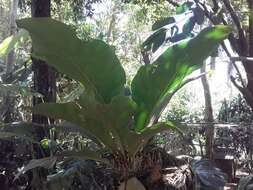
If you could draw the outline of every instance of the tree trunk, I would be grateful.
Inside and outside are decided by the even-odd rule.
[[[56,74],[55,70],[51,67],[49,67],[45,61],[40,60],[33,58],[32,59],[33,65],[34,79],[33,77],[34,83],[34,89],[35,91],[40,93],[43,95],[43,99],[39,98],[33,97],[33,104],[34,106],[43,102],[55,102],[56,100]],[[50,7],[51,1],[49,0],[32,0],[32,5],[31,9],[32,13],[32,17],[50,17]],[[49,119],[47,117],[35,114],[32,115],[32,120],[34,123],[43,124],[47,124],[49,123]],[[37,131],[37,135],[40,140],[46,136],[46,131],[39,129]],[[50,120],[51,124],[54,120]]]
[[[204,118],[206,125],[205,124],[206,131],[205,129],[206,141],[206,157],[210,159],[213,159],[213,152],[214,134],[214,127],[213,122],[214,122],[212,105],[211,100],[211,96],[209,84],[207,80],[207,79],[206,75],[203,75],[203,76],[201,79],[203,87],[204,92],[205,104],[205,113]],[[201,73],[207,72],[206,71],[206,63],[204,63],[202,68],[201,69]],[[211,62],[215,62],[214,57],[210,58],[212,59]]]
[[[3,98],[2,106],[1,111],[2,120],[6,123],[9,123],[13,121],[14,103],[14,98],[12,97],[10,92],[7,92]],[[4,83],[8,84],[12,82],[12,75],[14,64],[14,50],[11,50],[7,56],[6,61],[6,72],[4,76],[3,77],[3,83]],[[19,0],[14,0],[10,2],[10,4],[11,10],[9,19],[10,27],[10,35],[12,35],[16,33],[16,25],[15,21],[17,17],[18,1]]]
[[[248,37],[249,51],[249,57],[253,57],[253,11],[253,2],[252,0],[248,0],[249,14],[249,33]],[[249,83],[248,81],[248,86],[247,86],[250,92],[251,97],[250,100],[250,104],[252,111],[253,109],[253,70],[252,61],[250,64],[250,62],[247,64],[251,65],[251,79]],[[252,153],[253,151],[252,146],[251,146],[250,147],[249,155],[251,162],[252,160]],[[253,141],[251,137],[251,144],[252,145],[252,141]],[[251,132],[252,134],[252,129]]]
[[[249,12],[250,13],[249,18],[249,56],[252,57],[253,57],[253,2],[252,0],[248,0]]]
[[[112,14],[108,30],[107,35],[107,37],[106,42],[109,43],[114,41],[112,35],[113,37],[113,31],[115,27],[116,21],[117,4],[117,3],[116,1],[115,4],[112,9]]]
[[[249,47],[248,52],[249,50],[248,55],[249,57],[253,57],[253,12],[252,14],[253,8],[253,2],[252,0],[248,0],[249,14],[249,19],[248,42]],[[247,74],[248,83],[247,88],[250,92],[250,97],[247,98],[250,105],[253,110],[253,63],[251,62],[247,62],[243,64],[245,65],[244,66]]]

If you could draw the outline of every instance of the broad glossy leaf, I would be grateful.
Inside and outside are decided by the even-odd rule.
[[[113,98],[111,104],[103,104],[97,101],[91,96],[84,93],[79,99],[77,103],[76,102],[59,104],[53,103],[40,104],[34,108],[34,112],[38,114],[42,114],[51,117],[65,120],[73,123],[79,126],[95,137],[112,151],[121,151],[123,154],[126,147],[127,150],[127,144],[125,144],[130,140],[124,135],[131,133],[130,128],[133,127],[133,116],[135,112],[136,105],[129,97],[123,96],[117,96]]]
[[[57,156],[64,157],[75,158],[82,159],[86,159],[93,160],[104,163],[109,165],[110,164],[108,160],[101,157],[101,154],[97,152],[87,149],[84,149],[80,151],[65,151],[58,154]]]
[[[170,129],[177,129],[173,123],[159,123],[142,131],[141,133],[138,133],[133,130],[134,122],[133,116],[135,115],[136,109],[136,105],[131,98],[124,96],[117,96],[113,98],[111,104],[102,104],[93,99],[89,96],[84,95],[80,98],[79,103],[73,103],[57,104],[53,103],[41,104],[34,108],[34,112],[55,118],[64,119],[68,121],[78,125],[90,134],[97,138],[101,142],[114,153],[119,151],[123,154],[127,151],[130,157],[132,157],[145,146],[149,139],[158,133]]]
[[[59,124],[53,124],[48,126],[49,129],[59,132],[70,133],[70,132],[75,133],[80,133],[80,135],[81,135],[92,140],[94,142],[99,145],[101,145],[101,141],[100,143],[93,134],[92,134],[84,128],[79,126],[72,123],[66,122],[62,122]]]
[[[129,152],[129,143],[135,141],[134,135],[136,134],[132,131],[134,123],[133,117],[135,113],[136,109],[136,105],[131,98],[124,96],[117,96],[112,100],[111,104],[107,105],[107,118],[110,126],[114,131],[115,135],[116,133],[119,139],[117,140],[120,141],[124,149],[125,150]],[[131,139],[131,141],[128,140]]]
[[[207,28],[202,31],[194,38],[187,40],[181,42],[170,47],[160,56],[155,60],[153,64],[143,66],[139,69],[137,74],[133,80],[131,85],[132,89],[132,96],[134,100],[138,105],[140,107],[140,111],[138,116],[136,129],[140,130],[143,129],[144,125],[148,122],[148,118],[150,117],[150,113],[159,102],[163,100],[166,95],[171,93],[183,82],[184,78],[195,70],[201,67],[204,60],[218,47],[219,43],[223,41],[227,37],[230,32],[230,28],[225,26],[220,25],[215,27]]]
[[[93,135],[101,142],[113,151],[116,151],[118,148],[111,134],[110,128],[105,127],[104,121],[103,114],[106,113],[101,104],[95,101],[90,103],[87,98],[86,104],[80,105],[74,102],[68,103],[61,103],[63,104],[55,103],[48,103],[40,104],[34,107],[33,112],[39,114],[58,119],[63,119],[79,126],[86,130],[88,133]],[[102,116],[98,119],[98,115]]]
[[[47,116],[57,119],[63,119],[72,123],[79,125],[83,122],[82,121],[80,117],[80,109],[78,105],[76,103],[72,102],[70,103],[61,103],[63,104],[55,103],[45,103],[37,105],[33,108],[33,112],[37,114],[41,114]]]
[[[149,127],[145,128],[141,133],[138,138],[135,139],[139,140],[134,144],[132,142],[132,151],[136,151],[132,153],[134,155],[147,144],[150,139],[159,133],[168,130],[173,130],[177,131],[181,133],[180,129],[174,124],[176,123],[170,122],[161,122],[163,123],[158,123]]]
[[[143,147],[147,144],[150,139],[156,135],[156,134],[166,130],[178,130],[176,126],[171,122],[162,122],[164,123],[159,123],[145,129],[141,132],[139,132],[139,133],[132,130],[131,131],[129,130],[124,131],[124,135],[122,138],[122,140],[126,150],[128,153],[130,157],[134,158],[134,157],[138,151],[141,151]]]
[[[9,52],[19,45],[20,45],[20,41],[23,40],[27,39],[29,37],[28,32],[25,31],[25,30],[21,30],[15,34],[8,37],[1,43],[0,44],[0,58],[3,57],[7,56]]]
[[[113,97],[121,93],[125,83],[125,73],[113,49],[107,44],[100,40],[80,41],[72,28],[58,21],[48,18],[31,18],[29,19],[23,19],[17,21],[18,26],[27,30],[28,30],[31,36],[33,44],[33,56],[47,61],[51,66],[55,67],[58,71],[66,74],[70,77],[80,82],[85,86],[86,90],[90,90],[95,93],[97,99],[103,102],[109,103]]]

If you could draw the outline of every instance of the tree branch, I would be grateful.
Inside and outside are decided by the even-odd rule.
[[[253,104],[252,103],[252,93],[246,88],[244,88],[237,83],[235,78],[232,76],[230,78],[235,87],[242,93],[246,101],[250,106],[252,109]]]
[[[213,4],[213,11],[216,13],[219,9],[219,5],[217,1],[216,0],[212,0]]]
[[[235,63],[235,61],[232,61],[232,64],[236,70],[238,74],[241,84],[243,88],[246,88],[246,84],[244,83],[242,75],[239,69]]]
[[[244,50],[247,50],[248,49],[247,44],[247,40],[243,29],[242,28],[240,20],[233,7],[230,1],[231,0],[222,0],[226,8],[230,14],[231,17],[238,31],[239,38],[241,47],[239,47],[246,52],[243,54],[247,55],[247,51]],[[241,53],[243,52],[242,50]]]
[[[240,56],[238,57],[230,57],[230,60],[233,61],[240,61],[245,62],[243,61],[252,62],[253,65],[253,57],[246,57]]]
[[[241,86],[237,83],[235,78],[232,76],[230,76],[231,81],[238,90],[243,93],[244,90],[242,86]]]

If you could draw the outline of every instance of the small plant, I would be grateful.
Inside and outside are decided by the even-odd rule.
[[[124,90],[126,83],[125,73],[112,47],[100,40],[80,41],[70,27],[60,22],[47,18],[30,18],[17,21],[18,26],[27,30],[32,38],[33,48],[32,56],[47,61],[48,64],[56,68],[58,71],[67,75],[80,83],[85,89],[78,99],[74,101],[65,103],[44,103],[37,106],[33,109],[35,113],[58,119],[62,119],[77,125],[86,134],[94,138],[96,142],[104,150],[110,153],[110,159],[106,159],[103,155],[98,152],[83,149],[80,153],[74,151],[60,154],[63,156],[78,157],[91,159],[108,164],[112,166],[123,173],[127,179],[129,172],[134,172],[138,166],[139,160],[141,160],[141,150],[154,135],[164,130],[177,128],[174,122],[158,122],[161,113],[175,92],[185,84],[185,77],[197,69],[201,67],[203,62],[222,41],[227,37],[230,32],[229,28],[221,25],[207,28],[200,32],[196,37],[182,41],[168,48],[151,64],[141,66],[131,84],[131,96],[124,96]],[[32,166],[38,166],[38,162]]]

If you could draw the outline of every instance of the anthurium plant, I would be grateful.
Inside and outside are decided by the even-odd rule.
[[[136,165],[135,161],[139,153],[149,140],[156,134],[167,129],[177,129],[175,123],[171,122],[158,122],[159,116],[171,97],[182,85],[189,74],[201,67],[203,62],[218,46],[230,33],[230,28],[221,25],[207,28],[201,31],[196,37],[185,40],[166,48],[162,54],[152,63],[140,67],[131,84],[131,96],[124,96],[124,89],[126,86],[126,76],[123,68],[112,47],[101,40],[94,39],[87,41],[83,41],[78,38],[72,28],[58,21],[48,18],[28,18],[17,21],[17,26],[28,31],[32,39],[32,45],[33,47],[32,56],[44,60],[60,72],[79,82],[85,89],[82,95],[75,101],[64,103],[44,103],[36,106],[33,110],[35,113],[44,115],[52,118],[65,120],[78,126],[83,129],[87,133],[95,138],[97,143],[103,148],[110,152],[113,159],[108,160],[101,155],[91,150],[84,150],[81,152],[74,152],[64,155],[69,156],[77,155],[84,158],[92,159],[112,165],[117,169],[123,172],[134,170]]]

